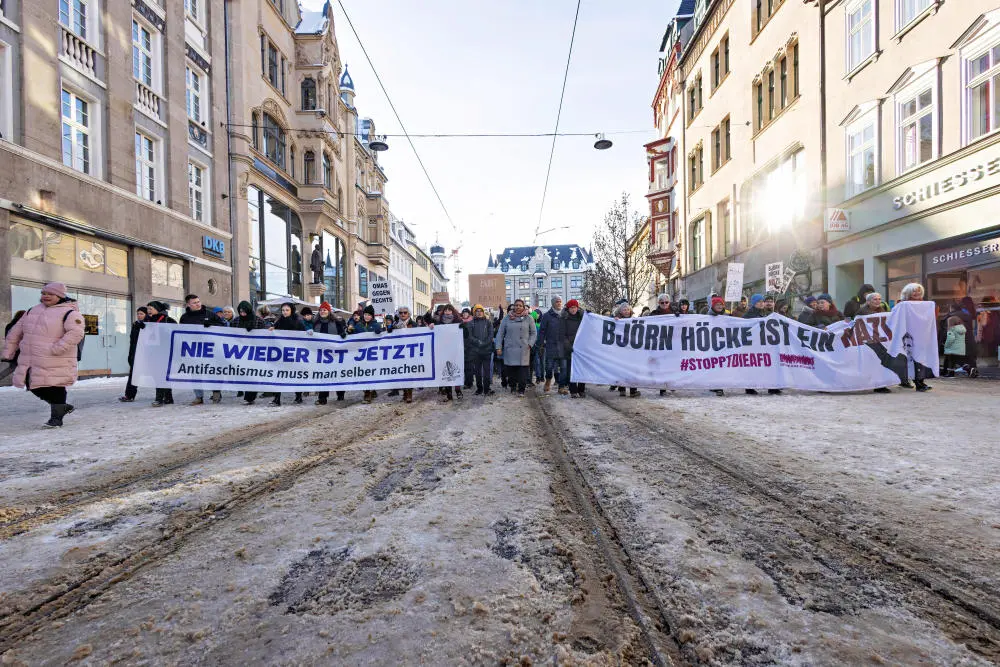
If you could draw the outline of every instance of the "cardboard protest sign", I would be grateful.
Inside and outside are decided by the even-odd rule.
[[[506,305],[506,287],[504,274],[470,274],[468,278],[469,284],[469,304],[480,304],[488,308],[496,309]]]

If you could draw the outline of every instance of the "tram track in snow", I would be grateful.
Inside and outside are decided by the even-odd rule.
[[[320,434],[304,443],[307,447],[323,446],[323,448],[283,463],[276,471],[235,485],[227,498],[195,511],[178,512],[160,527],[159,535],[136,543],[128,542],[117,552],[99,554],[58,581],[49,581],[41,592],[35,595],[16,594],[17,600],[7,599],[5,609],[0,610],[0,654],[54,621],[85,609],[90,603],[118,584],[129,579],[142,569],[160,561],[181,549],[192,537],[217,525],[235,512],[271,494],[289,489],[304,475],[338,460],[353,445]],[[136,489],[145,484],[163,481],[186,467],[220,457],[237,449],[273,440],[278,429],[269,428],[249,438],[174,463],[165,469],[123,481],[113,489],[105,488],[61,505],[60,511],[47,514],[45,520],[53,520],[56,513],[66,515],[86,504],[125,489]],[[425,419],[435,410],[433,398],[414,402],[403,415],[403,422],[410,423]],[[369,419],[359,426],[352,441],[377,436],[385,428],[380,419]],[[321,430],[326,421],[332,426],[343,427],[332,418],[343,418],[340,409],[322,412],[306,424],[308,428]],[[394,404],[381,404],[386,409],[395,410]]]
[[[665,479],[678,474],[690,484],[726,490],[734,499],[722,496],[708,498],[721,504],[702,508],[701,512],[731,512],[728,502],[754,502],[768,516],[753,529],[761,531],[761,541],[767,542],[769,526],[787,525],[809,550],[806,554],[774,550],[778,560],[813,559],[819,571],[834,569],[846,570],[861,562],[869,580],[887,583],[914,614],[933,623],[948,637],[991,662],[1000,662],[1000,601],[996,593],[973,584],[971,575],[922,555],[917,545],[899,540],[895,543],[862,533],[842,517],[844,511],[831,503],[806,498],[792,485],[756,476],[705,452],[711,448],[699,447],[699,439],[707,437],[669,424],[656,423],[634,409],[637,403],[611,400],[595,391],[587,396],[644,438],[663,448],[649,459],[650,475],[662,471]],[[562,428],[560,435],[570,462],[605,520],[614,527],[614,513],[603,501],[599,483],[579,459],[583,450],[574,440],[570,429]],[[637,574],[654,596],[660,585],[625,541],[617,540],[625,554],[636,564]],[[667,624],[676,629],[676,620],[687,611],[657,597],[657,604]],[[775,545],[787,539],[787,535],[774,536]],[[845,586],[858,583],[848,576]],[[697,661],[693,655],[687,654],[685,659]],[[550,419],[552,412],[542,408]]]

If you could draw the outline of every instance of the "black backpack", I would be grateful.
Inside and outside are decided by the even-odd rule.
[[[77,360],[78,362],[82,360],[82,354],[86,337],[86,334],[82,337],[78,344]],[[67,318],[73,311],[67,311],[63,319],[64,331],[65,329],[65,322]]]

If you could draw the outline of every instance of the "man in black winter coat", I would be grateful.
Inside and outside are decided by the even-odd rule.
[[[562,300],[558,297],[552,297],[550,310],[542,315],[538,332],[539,348],[544,351],[545,380],[544,391],[549,392],[554,375],[557,382],[559,394],[568,394],[568,375],[566,371],[565,336],[565,321],[562,317]]]
[[[336,336],[346,339],[347,333],[347,325],[343,318],[338,318],[334,316],[332,306],[327,302],[323,302],[318,309],[318,317],[312,321],[312,334],[318,334]],[[327,404],[330,391],[322,391],[317,394],[316,405],[323,405]],[[337,400],[340,401],[344,400],[345,391],[337,391]]]
[[[486,316],[485,310],[482,305],[476,304],[473,309],[473,319],[461,324],[465,342],[465,347],[469,354],[471,371],[476,385],[475,395],[491,395],[495,393],[491,388],[492,373],[491,362],[494,345],[494,329],[491,319]]]
[[[180,324],[199,324],[206,327],[217,326],[221,324],[217,316],[202,304],[199,297],[194,294],[188,294],[185,298],[186,309],[184,314],[180,316]],[[204,391],[201,389],[193,389],[195,398],[190,405],[203,405]],[[221,400],[221,391],[213,389],[211,399],[212,403],[219,403]]]

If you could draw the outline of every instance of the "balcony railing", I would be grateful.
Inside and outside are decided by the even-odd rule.
[[[157,120],[163,120],[161,113],[162,107],[162,101],[159,95],[150,88],[141,82],[136,81],[137,97],[137,106],[146,114]]]
[[[96,50],[75,34],[64,26],[60,26],[62,41],[62,55],[66,57],[74,66],[88,74],[96,77],[96,64],[97,54]]]

